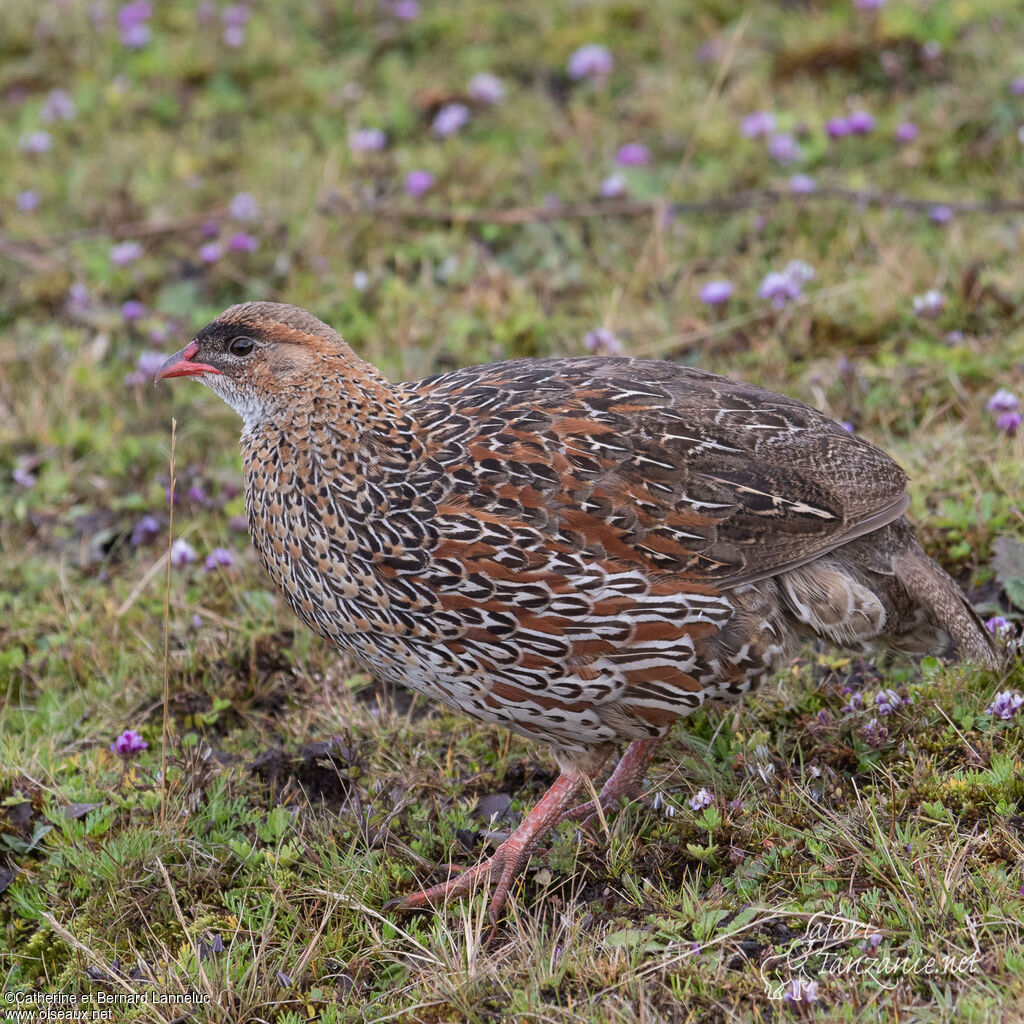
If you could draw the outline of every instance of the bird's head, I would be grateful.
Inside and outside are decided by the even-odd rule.
[[[295,386],[307,389],[317,379],[329,373],[329,363],[354,357],[337,332],[306,311],[288,304],[255,302],[231,307],[203,328],[188,345],[168,358],[157,373],[155,383],[166,378],[186,376],[196,377],[236,410],[249,427],[270,416]]]

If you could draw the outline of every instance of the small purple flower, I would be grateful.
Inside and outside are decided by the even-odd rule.
[[[501,103],[505,97],[505,88],[502,80],[490,72],[481,72],[474,75],[470,80],[467,86],[467,93],[470,98],[479,103],[493,105]]]
[[[791,133],[785,132],[772,135],[767,149],[772,158],[781,164],[788,164],[800,161],[803,157],[803,151]]]
[[[912,122],[907,121],[899,123],[894,132],[894,136],[897,142],[904,144],[909,143],[917,139],[920,133],[918,126]]]
[[[650,152],[648,147],[641,143],[633,142],[627,143],[620,147],[616,155],[616,160],[620,165],[632,167],[647,166],[650,161]]]
[[[38,192],[34,190],[27,190],[19,193],[16,197],[16,207],[21,212],[31,212],[37,209],[40,203],[40,196]]]
[[[710,806],[714,803],[714,796],[705,788],[701,788],[696,794],[689,799],[688,803],[690,807],[694,812],[698,812]]]
[[[1024,96],[1024,76],[1018,76],[1011,80],[1009,87],[1009,90],[1012,95],[1019,96]]]
[[[143,246],[137,241],[125,241],[111,247],[110,252],[110,261],[114,266],[121,267],[125,266],[140,258],[143,254]]]
[[[228,518],[228,528],[235,532],[245,532],[248,528],[248,522],[246,516],[242,515],[234,515]]]
[[[827,135],[832,139],[838,139],[846,137],[852,133],[852,129],[847,118],[843,117],[833,117],[826,122],[825,129]]]
[[[700,289],[699,298],[703,303],[714,306],[725,305],[734,294],[734,286],[729,280],[714,280],[706,283]]]
[[[874,932],[867,936],[863,942],[859,944],[860,950],[874,955],[883,940],[882,934],[878,932]]]
[[[145,316],[147,312],[147,307],[141,302],[137,300],[129,300],[121,305],[121,313],[124,320],[128,323],[136,322]]]
[[[941,292],[935,289],[931,289],[922,295],[915,296],[911,303],[915,315],[925,318],[936,318],[945,307],[945,300]]]
[[[229,237],[227,245],[229,251],[236,252],[255,252],[259,247],[259,240],[252,235],[245,232],[235,232]]]
[[[995,636],[998,636],[1012,629],[1011,623],[1004,616],[993,616],[986,621],[985,625],[989,632]]]
[[[843,715],[848,715],[857,713],[863,709],[863,696],[859,693],[851,693],[846,704],[843,705],[840,710]]]
[[[784,992],[784,1000],[791,1005],[811,1005],[817,1002],[819,998],[818,989],[818,983],[797,977],[791,979]]]
[[[412,170],[405,176],[404,189],[407,195],[417,200],[433,187],[435,179],[433,174],[425,170]]]
[[[887,0],[854,0],[854,5],[856,9],[864,11],[879,11],[885,4]]]
[[[149,43],[152,37],[152,32],[147,23],[141,23],[122,28],[120,31],[120,40],[123,46],[129,49],[142,49]]]
[[[230,48],[238,48],[244,45],[246,37],[245,25],[229,25],[224,26],[222,37],[224,44]]]
[[[867,723],[860,730],[866,741],[873,746],[879,746],[885,741],[888,736],[888,730],[880,724],[877,718],[873,718]]]
[[[34,131],[21,136],[19,142],[19,146],[22,151],[27,154],[37,155],[49,151],[52,145],[52,138],[49,132],[43,131]]]
[[[172,542],[170,553],[170,561],[173,568],[181,568],[197,560],[197,554],[194,548],[184,539],[178,538]]]
[[[396,19],[404,21],[411,21],[419,17],[421,9],[419,0],[395,0],[391,8],[391,12]]]
[[[942,45],[936,40],[930,40],[922,44],[921,51],[922,59],[926,62],[932,62],[938,60],[942,53]]]
[[[18,465],[13,470],[11,475],[16,484],[25,489],[29,489],[35,486],[37,479],[35,475],[22,465]]]
[[[206,557],[205,564],[205,570],[210,573],[220,567],[231,567],[234,563],[234,558],[232,552],[228,549],[221,547],[217,547]]]
[[[808,263],[802,260],[792,260],[787,265],[784,272],[789,278],[801,286],[814,280],[817,276],[816,270]]]
[[[121,8],[118,14],[118,21],[121,44],[128,48],[138,49],[147,45],[151,38],[151,29],[147,23],[153,12],[151,3],[146,0],[136,0]]]
[[[260,215],[260,206],[255,196],[248,192],[239,192],[232,199],[229,205],[228,211],[231,218],[240,221],[257,221]],[[204,231],[210,230],[215,235],[219,229],[216,221],[204,222]],[[210,225],[209,230],[206,225]]]
[[[1022,424],[1022,414],[1015,412],[1006,412],[999,414],[996,424],[998,429],[1003,433],[1009,436],[1014,436],[1020,428]]]
[[[840,421],[840,426],[849,433],[853,433],[854,429],[853,424],[849,421]]]
[[[889,689],[884,689],[873,697],[878,715],[884,716],[888,716],[901,707],[911,703],[908,698],[902,698],[895,690]]]
[[[571,55],[567,64],[567,71],[570,78],[577,81],[584,79],[598,80],[607,77],[614,68],[614,58],[607,48],[599,44],[583,44]]]
[[[1002,691],[996,695],[992,702],[986,710],[986,713],[1004,720],[1009,720],[1015,717],[1024,707],[1024,696],[1016,691]]]
[[[223,10],[221,14],[222,23],[226,26],[245,26],[250,19],[252,13],[250,9],[246,4],[239,3],[230,5]]]
[[[750,114],[743,118],[740,129],[743,136],[751,139],[770,136],[775,132],[776,122],[776,115],[769,111],[760,110]]]
[[[609,356],[620,356],[623,352],[623,345],[614,332],[605,327],[599,327],[587,333],[584,338],[584,347],[593,354]]]
[[[815,179],[809,175],[802,173],[798,173],[791,176],[788,183],[790,192],[794,194],[810,194],[817,190],[817,183]]]
[[[449,138],[455,135],[464,128],[470,119],[470,111],[466,104],[456,102],[443,105],[438,111],[433,121],[431,129],[434,135],[440,138]]]
[[[152,543],[159,535],[161,531],[161,526],[158,520],[152,515],[146,515],[139,519],[133,528],[130,539],[131,547],[138,547]]]
[[[1017,411],[1019,405],[1019,399],[1017,395],[1005,388],[999,388],[988,401],[987,406],[988,411],[997,413]]]
[[[952,220],[954,215],[952,210],[949,206],[942,204],[938,204],[931,207],[929,214],[929,218],[931,222],[937,225],[943,226],[947,224]]]
[[[197,614],[193,614],[191,621],[192,629],[199,630],[202,626],[202,618]]]
[[[365,128],[351,132],[348,138],[349,148],[354,153],[378,152],[384,149],[387,142],[386,133],[380,128]]]
[[[189,487],[187,493],[188,499],[194,503],[201,504],[206,501],[206,493],[202,485],[193,483]]]
[[[211,264],[220,260],[223,254],[223,248],[219,242],[209,242],[202,245],[198,251],[198,256],[201,262],[207,264]]]
[[[155,351],[144,351],[138,355],[135,368],[133,372],[125,376],[124,380],[125,386],[138,386],[150,383],[166,359],[165,353]]]
[[[126,730],[110,744],[109,750],[125,760],[149,748],[148,743],[142,739],[141,735],[136,730]]]
[[[76,107],[69,92],[63,89],[54,89],[47,96],[40,110],[40,118],[45,123],[52,123],[58,120],[72,120],[76,114]]]
[[[866,111],[862,110],[856,110],[849,114],[846,120],[851,134],[864,135],[871,133],[876,128],[876,120],[873,115]]]
[[[613,173],[605,178],[602,182],[599,190],[600,194],[603,198],[620,198],[626,195],[627,189],[625,178],[620,173]]]
[[[81,313],[86,311],[92,307],[92,300],[87,288],[84,284],[77,282],[70,286],[68,292],[67,307],[70,313]]]
[[[779,272],[771,272],[766,275],[758,289],[758,294],[761,299],[770,299],[775,309],[783,309],[787,303],[801,297],[802,293],[802,286],[786,274]]]

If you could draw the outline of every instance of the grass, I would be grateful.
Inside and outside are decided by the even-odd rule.
[[[1010,0],[965,4],[890,2],[877,18],[842,2],[777,7],[727,2],[435,3],[403,22],[381,4],[270,3],[252,12],[241,47],[224,45],[219,9],[202,23],[193,4],[155,5],[150,43],[135,51],[120,44],[114,6],[94,24],[90,3],[7,0],[0,50],[0,555],[0,971],[6,991],[113,998],[121,1020],[458,1021],[1006,1020],[1024,1014],[1022,717],[1003,722],[984,712],[996,691],[1024,688],[1019,660],[987,673],[928,660],[919,666],[810,650],[742,706],[708,709],[678,727],[651,770],[656,808],[630,806],[592,835],[565,827],[530,867],[491,945],[481,900],[401,920],[379,911],[386,899],[440,877],[438,864],[474,861],[554,780],[546,751],[373,682],[297,626],[258,567],[234,518],[241,514],[235,416],[201,388],[124,383],[145,350],[173,351],[230,302],[277,297],[311,308],[395,379],[507,356],[582,353],[585,333],[606,325],[632,354],[679,359],[785,391],[819,407],[892,453],[913,476],[912,517],[928,550],[964,583],[983,613],[1021,621],[1024,452],[984,408],[996,388],[1024,389],[1019,212],[960,214],[941,226],[921,212],[811,196],[701,212],[461,224],[447,214],[595,201],[621,143],[646,142],[651,165],[623,170],[632,199],[698,202],[786,184],[798,170],[827,185],[951,202],[1021,194],[1024,98],[1011,93],[1024,15]],[[447,141],[430,134],[433,114],[484,69],[502,77],[508,94]],[[802,162],[781,168],[738,125],[755,109],[773,109],[802,146]],[[803,300],[777,312],[755,295],[761,279],[798,258],[818,271]],[[175,529],[201,556],[164,582],[171,419],[177,419]],[[608,45],[617,64],[606,82],[573,84],[564,73],[569,54],[588,41]],[[879,120],[873,134],[827,143],[826,119],[862,107]],[[243,231],[259,244],[204,265],[199,245]],[[727,277],[737,294],[721,315],[698,302],[701,284]],[[150,748],[126,763],[107,749],[123,728],[138,729]],[[384,152],[352,154],[348,133],[369,126],[388,132]],[[45,97],[56,87],[71,93],[75,117],[43,122]],[[416,203],[400,191],[409,169],[431,170],[436,186]],[[887,687],[910,701],[872,727],[874,694]],[[817,1000],[773,999],[794,976],[818,981]],[[914,316],[911,299],[935,287],[945,298],[937,319]],[[169,597],[168,742],[163,746],[164,599]],[[255,220],[235,220],[227,210],[239,191],[257,198]],[[142,243],[140,259],[115,267],[109,249],[124,239]],[[218,546],[232,550],[235,564],[206,573],[202,558]],[[891,132],[904,119],[921,126],[916,142],[897,146]],[[20,140],[45,128],[50,150],[24,153]],[[143,515],[159,520],[149,542],[130,543]],[[715,803],[695,812],[688,800],[704,787]],[[122,303],[143,302],[143,318],[126,323]],[[33,191],[39,207],[18,210],[14,197]]]

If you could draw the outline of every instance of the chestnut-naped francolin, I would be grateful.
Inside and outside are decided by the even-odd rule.
[[[300,619],[379,678],[410,688],[455,709],[550,745],[562,774],[489,861],[394,905],[406,910],[468,892],[479,879],[493,885],[492,921],[534,847],[557,821],[587,816],[593,805],[575,803],[614,749],[629,745],[599,795],[605,810],[637,795],[654,752],[674,721],[712,698],[739,697],[772,673],[808,638],[859,651],[886,648],[917,654],[953,654],[993,665],[993,642],[957,585],[920,547],[907,520],[907,476],[885,453],[799,401],[688,366],[627,358],[520,359],[461,369],[411,383],[392,384],[310,313],[288,305],[260,302],[232,306],[165,363],[157,377],[195,376],[240,413],[248,521],[258,558]]]

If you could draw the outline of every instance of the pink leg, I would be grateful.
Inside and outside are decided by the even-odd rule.
[[[662,741],[660,738],[637,740],[630,743],[611,775],[599,793],[601,809],[606,813],[618,809],[623,799],[635,801],[641,794],[643,781],[654,754]],[[590,801],[567,810],[559,820],[564,821],[584,820],[596,813],[594,802]]]
[[[479,880],[490,881],[492,875],[497,874],[497,882],[489,906],[489,920],[496,929],[498,915],[507,900],[512,881],[525,866],[534,848],[558,821],[577,796],[584,783],[584,774],[578,770],[563,772],[543,797],[511,835],[499,846],[490,859],[460,874],[455,878],[427,889],[388,902],[383,909],[404,911],[418,909],[428,904],[438,904],[450,898],[468,894]]]

